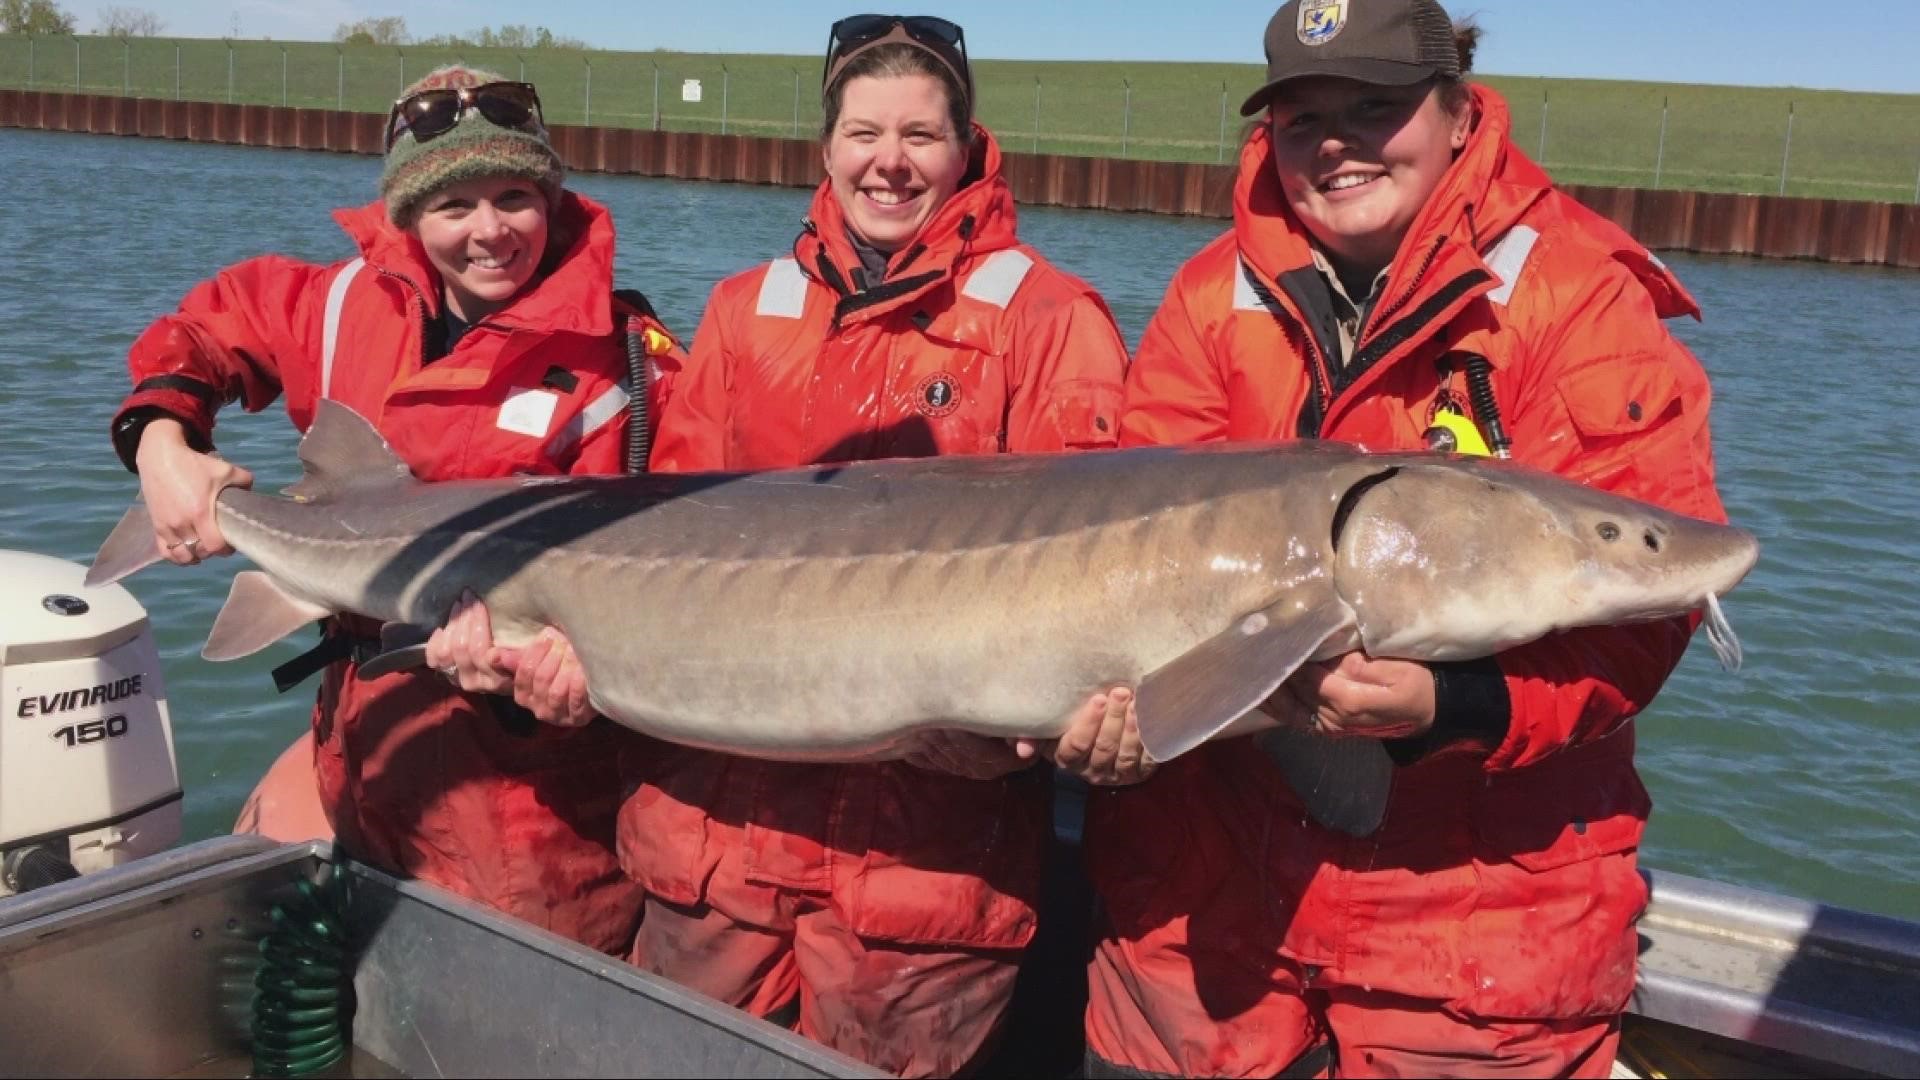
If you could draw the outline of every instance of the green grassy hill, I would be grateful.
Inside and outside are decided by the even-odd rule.
[[[552,122],[810,137],[819,125],[818,56],[399,48],[220,40],[0,37],[0,87],[80,90],[85,92],[384,111],[404,84],[437,65],[460,60],[536,82]],[[1483,77],[1512,105],[1516,141],[1563,182],[1646,187],[1659,187],[1773,193],[1780,190],[1784,155],[1787,194],[1904,202],[1920,198],[1920,95],[1490,76]],[[976,62],[980,117],[1011,150],[1200,161],[1231,160],[1241,130],[1237,104],[1261,79],[1255,64],[981,61]],[[688,80],[698,80],[699,101],[686,100]],[[1786,154],[1789,106],[1792,110],[1791,154]]]

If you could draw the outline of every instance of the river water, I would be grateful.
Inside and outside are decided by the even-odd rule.
[[[1668,260],[1706,308],[1705,322],[1674,325],[1712,373],[1718,478],[1731,516],[1762,538],[1761,564],[1726,606],[1746,649],[1746,668],[1728,675],[1698,641],[1641,726],[1641,763],[1656,804],[1644,856],[1647,864],[1848,906],[1920,918],[1920,595],[1920,482],[1920,273],[1676,255]],[[271,251],[323,262],[353,254],[326,211],[371,198],[379,164],[370,158],[0,129],[0,407],[0,544],[86,563],[137,489],[110,452],[105,426],[126,387],[124,355],[134,337],[200,279],[236,260]],[[290,642],[241,663],[207,664],[197,653],[235,567],[154,568],[127,583],[153,614],[166,672],[191,840],[224,832],[263,768],[304,728],[312,685],[278,697],[265,672],[296,650]],[[581,175],[573,185],[612,207],[621,231],[619,284],[645,290],[673,329],[690,338],[712,283],[789,247],[808,196],[796,190]],[[1022,237],[1103,291],[1130,342],[1136,342],[1175,267],[1223,228],[1220,222],[1045,209],[1021,210]],[[260,416],[223,415],[222,452],[255,470],[264,491],[294,480],[294,432],[277,405]]]

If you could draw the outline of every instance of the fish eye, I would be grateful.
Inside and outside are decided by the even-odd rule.
[[[1660,551],[1660,543],[1654,532],[1650,530],[1643,534],[1643,540],[1647,548],[1656,553]]]
[[[1615,523],[1608,521],[1599,523],[1596,530],[1600,538],[1604,541],[1611,542],[1617,540],[1621,534],[1621,530]]]

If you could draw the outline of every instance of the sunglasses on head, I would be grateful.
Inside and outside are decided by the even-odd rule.
[[[935,16],[915,15],[862,14],[842,18],[831,25],[822,86],[828,86],[839,69],[858,52],[889,39],[915,42],[942,61],[962,83],[970,100],[974,94],[962,27],[952,22]]]
[[[396,101],[389,116],[384,149],[391,150],[401,134],[411,132],[417,142],[425,142],[450,130],[469,109],[477,110],[490,122],[505,128],[535,131],[543,129],[543,116],[535,87],[530,83],[502,81],[466,88],[437,88],[419,92]]]

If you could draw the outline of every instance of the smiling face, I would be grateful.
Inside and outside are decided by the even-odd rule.
[[[517,177],[488,177],[452,184],[428,197],[413,228],[442,282],[447,305],[463,321],[472,323],[504,307],[534,278],[546,249],[550,209],[546,196],[533,182]]]
[[[1431,81],[1408,86],[1383,86],[1330,77],[1311,77],[1284,84],[1271,100],[1269,118],[1275,167],[1290,208],[1333,262],[1365,279],[1385,268],[1469,133],[1470,109],[1449,114]]]
[[[930,75],[915,74],[892,77],[858,76],[847,81],[842,91],[839,116],[825,142],[822,155],[833,193],[849,227],[864,242],[888,254],[905,246],[960,186],[968,165],[967,149],[953,123],[948,94],[940,80]]]

